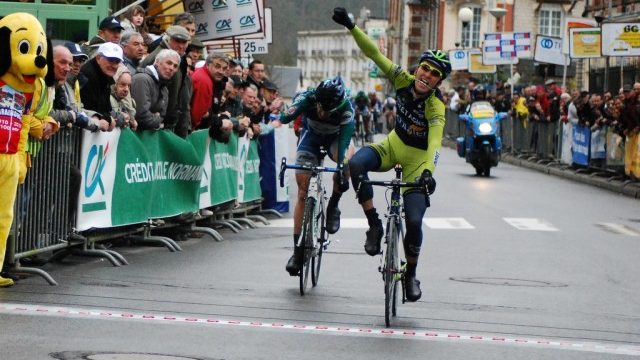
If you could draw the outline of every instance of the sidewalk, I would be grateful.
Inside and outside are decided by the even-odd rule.
[[[501,161],[506,163],[539,171],[550,175],[562,177],[570,180],[594,186],[637,199],[640,199],[640,182],[631,180],[625,177],[607,172],[595,172],[590,169],[578,169],[562,164],[548,160],[542,162],[525,158],[520,158],[509,153],[503,153]],[[455,140],[445,138],[442,145],[456,150]]]

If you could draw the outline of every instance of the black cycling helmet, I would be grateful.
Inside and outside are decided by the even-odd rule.
[[[441,80],[443,80],[450,74],[452,70],[450,61],[446,52],[439,50],[426,50],[421,56],[419,62],[420,64],[425,61],[427,61],[432,64],[436,66],[441,70],[443,75]]]
[[[335,78],[324,80],[320,82],[315,91],[316,100],[325,111],[335,111],[345,100],[345,86],[340,76],[336,76]]]

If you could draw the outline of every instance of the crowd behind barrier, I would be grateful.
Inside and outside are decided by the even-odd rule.
[[[177,227],[181,233],[204,232],[219,241],[223,239],[215,228],[227,227],[236,232],[246,228],[255,228],[258,221],[268,225],[268,220],[261,214],[260,163],[257,141],[231,134],[228,143],[220,143],[210,138],[207,131],[195,131],[186,140],[165,131],[144,131],[136,133],[128,129],[94,133],[76,128],[64,129],[49,141],[43,143],[24,184],[18,190],[19,198],[15,207],[16,212],[7,259],[13,273],[31,273],[43,276],[50,284],[56,284],[55,280],[42,269],[22,266],[21,260],[33,263],[35,259],[45,260],[58,259],[68,255],[103,256],[115,266],[127,265],[127,261],[122,255],[101,245],[102,242],[126,239],[142,243],[160,243],[172,251],[180,251],[180,246],[170,237],[163,235],[163,231]],[[79,164],[83,176],[79,185],[80,194],[75,207],[73,193],[71,169]],[[211,209],[211,215],[202,215],[199,209]]]

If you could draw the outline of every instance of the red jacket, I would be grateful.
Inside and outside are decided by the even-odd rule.
[[[193,72],[192,77],[193,91],[191,101],[191,117],[192,129],[196,129],[201,122],[204,115],[211,110],[213,98],[213,82],[206,65]]]

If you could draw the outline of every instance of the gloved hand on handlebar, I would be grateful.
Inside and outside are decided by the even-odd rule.
[[[334,7],[334,13],[332,17],[332,18],[335,22],[344,26],[350,30],[354,28],[355,26],[353,22],[350,18],[345,8],[340,7],[336,7],[335,9]]]
[[[433,177],[431,171],[427,169],[425,169],[420,177],[420,181],[423,182],[427,189],[428,195],[432,195],[435,191],[436,187],[436,181]]]
[[[343,165],[339,167],[338,178],[338,182],[340,191],[343,193],[349,190],[349,178],[347,175],[346,170]]]

